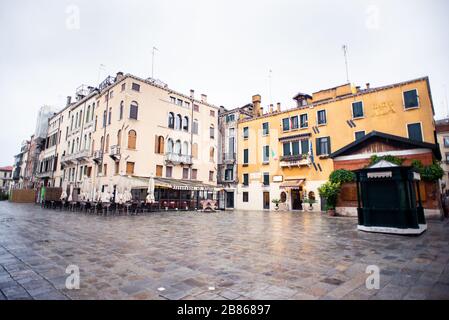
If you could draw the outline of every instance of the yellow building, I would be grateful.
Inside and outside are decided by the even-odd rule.
[[[238,121],[238,179],[237,208],[249,210],[274,209],[273,199],[281,199],[281,209],[302,210],[302,201],[305,195],[315,197],[317,201],[313,210],[320,210],[321,204],[317,190],[328,178],[333,169],[333,162],[328,155],[372,131],[376,131],[436,144],[435,133],[434,113],[428,77],[417,79],[372,89],[369,84],[363,89],[348,84],[316,92],[311,95],[299,93],[293,98],[298,105],[282,112],[279,103],[275,111],[271,105],[269,111],[263,114],[260,95],[253,96],[254,116]]]

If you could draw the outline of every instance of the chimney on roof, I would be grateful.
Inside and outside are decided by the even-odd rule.
[[[124,76],[124,73],[120,71],[116,73],[116,77],[115,82],[117,82],[121,80]]]
[[[269,113],[273,113],[274,109],[273,108],[273,104],[270,104],[269,111]]]
[[[193,99],[194,99],[194,91],[192,88],[190,91],[190,98]]]
[[[279,101],[277,104],[276,111],[279,112],[281,111],[281,104]]]
[[[71,103],[71,96],[67,96],[67,101],[66,105],[69,106]]]
[[[260,107],[261,101],[261,96],[258,94],[252,96],[253,110],[253,115],[256,117],[260,115],[261,115],[260,109],[264,109]]]
[[[370,83],[366,83],[366,89],[370,89]]]
[[[207,95],[203,94],[201,94],[201,102],[206,103],[207,103]]]

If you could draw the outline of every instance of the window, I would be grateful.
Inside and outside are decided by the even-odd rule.
[[[197,143],[193,143],[192,146],[192,157],[195,159],[199,158],[198,157],[198,145]]]
[[[121,101],[119,111],[119,120],[122,120],[123,118],[124,107],[124,103],[125,102]]]
[[[177,130],[181,130],[182,124],[182,116],[179,114],[177,114],[175,118],[175,129]]]
[[[210,162],[214,162],[214,159],[215,151],[214,147],[211,147],[210,150]]]
[[[168,115],[168,127],[174,129],[174,113],[172,112],[171,111]]]
[[[444,147],[449,147],[449,136],[445,136],[444,138],[443,136]]]
[[[248,139],[249,135],[249,127],[244,127],[243,130],[243,137],[244,139]]]
[[[115,162],[115,167],[114,174],[117,175],[119,174],[119,166],[120,162]]]
[[[111,124],[112,112],[112,108],[109,108],[108,123],[109,126]]]
[[[291,127],[292,131],[294,129],[298,129],[299,124],[298,123],[298,116],[294,116],[292,117],[291,118]]]
[[[405,91],[403,94],[404,104],[405,109],[407,109],[419,107],[418,93],[416,89],[412,89],[414,90]]]
[[[317,124],[319,125],[323,125],[327,123],[326,112],[326,110],[321,110],[317,111]]]
[[[190,108],[190,102],[184,101],[184,105],[186,108]]]
[[[421,124],[419,123],[414,123],[412,124],[408,124],[407,127],[408,131],[408,135],[409,139],[416,141],[423,141],[421,126]]]
[[[210,138],[213,139],[214,139],[215,135],[215,132],[214,127],[212,124],[210,127]]]
[[[109,147],[109,134],[107,134],[106,138],[105,153],[108,153]]]
[[[269,146],[267,145],[265,146],[263,146],[263,163],[269,163]]]
[[[139,92],[140,92],[140,85],[136,83],[132,83],[132,90]]]
[[[122,92],[125,91],[126,87],[126,83],[123,83],[121,86],[121,90]]]
[[[188,179],[189,177],[189,169],[187,168],[183,168],[183,176],[182,174],[183,179]]]
[[[126,165],[126,174],[129,175],[135,174],[134,173],[134,169],[135,163],[133,162],[127,162]]]
[[[183,126],[183,130],[188,132],[189,128],[189,119],[186,115],[184,118]]]
[[[107,176],[107,164],[104,164],[104,167],[103,172],[104,176]]]
[[[249,184],[249,174],[245,173],[244,175],[243,173],[243,184],[244,186],[248,186]]]
[[[193,180],[197,180],[197,169],[192,169],[191,174],[191,179]]]
[[[243,202],[249,202],[249,196],[248,192],[243,192]]]
[[[90,120],[90,112],[91,106],[88,106],[87,112],[86,115],[85,123],[89,122]]]
[[[163,167],[162,165],[156,165],[156,177],[162,177]]]
[[[225,169],[225,181],[232,181],[233,179],[233,169],[231,168],[227,168],[229,169]]]
[[[301,154],[308,154],[309,152],[309,140],[307,139],[303,139],[305,140],[301,140]]]
[[[234,114],[230,114],[226,116],[226,123],[232,122],[235,121],[235,116]]]
[[[120,130],[118,130],[117,135],[117,145],[120,146],[121,146],[121,135],[122,131]],[[89,139],[91,139],[90,134],[89,135]]]
[[[137,102],[133,101],[130,106],[130,114],[129,118],[132,119],[137,120],[138,118],[138,106]]]
[[[136,149],[136,131],[132,130],[130,130],[128,134],[128,149]]]
[[[359,101],[360,102],[353,102],[352,105],[352,115],[353,119],[362,118],[364,117],[363,102]]]
[[[103,128],[106,127],[107,116],[107,112],[106,109],[103,113]]]
[[[164,137],[162,136],[157,136],[156,134],[155,139],[155,153],[158,154],[163,154],[164,152]]]
[[[301,114],[300,117],[300,128],[307,128],[308,126],[308,115],[306,114]]]
[[[194,119],[192,127],[192,133],[194,134],[198,134],[198,120],[196,119]]]
[[[182,106],[183,104],[183,100],[179,99],[177,99],[177,104],[178,106]]]
[[[170,97],[170,102],[174,104],[176,104],[176,98],[174,97]]]
[[[180,155],[181,153],[181,141],[179,140],[177,140],[174,145],[174,153]]]
[[[248,164],[249,160],[249,151],[248,149],[244,149],[243,152],[243,164],[246,165]]]
[[[194,109],[193,107],[194,111],[199,112],[199,105],[194,104]]]
[[[330,142],[330,137],[323,137],[321,138],[317,138],[316,141],[316,154],[319,155],[328,155],[331,153]]]
[[[293,141],[292,144],[291,148],[292,150],[292,155],[299,155],[299,148],[300,144],[299,141]]]
[[[210,110],[210,115],[211,117],[215,117],[215,111],[214,110]]]
[[[109,99],[113,98],[113,91],[110,91],[109,95]]]
[[[167,153],[173,153],[174,145],[173,141],[170,137],[167,141]]]
[[[182,150],[181,154],[185,155],[189,155],[188,148],[188,142],[184,141],[182,145],[182,148],[181,152]]]
[[[290,130],[290,120],[289,118],[286,118],[282,119],[282,125],[283,131],[286,131]]]
[[[261,134],[265,135],[268,135],[269,133],[269,124],[270,123],[266,122],[262,124],[262,129],[263,133]]]
[[[358,131],[356,132],[355,133],[355,140],[358,140],[364,137],[365,135],[365,131]]]
[[[286,142],[284,143],[283,144],[283,156],[287,156],[291,155],[291,150],[290,146],[291,146],[290,142]]]
[[[209,181],[214,181],[214,171],[209,171]]]
[[[270,182],[269,173],[265,172],[263,174],[263,185],[265,186],[269,186]]]

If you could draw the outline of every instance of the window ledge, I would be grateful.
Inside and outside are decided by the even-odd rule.
[[[246,163],[242,164],[243,167],[248,167],[248,164],[244,164]]]
[[[408,111],[409,110],[419,109],[420,108],[419,104],[418,106],[410,107],[403,106],[404,110]]]
[[[326,123],[318,124],[316,125],[319,126],[326,126],[327,125],[327,121]]]
[[[364,117],[366,116],[361,116],[359,117],[352,117],[352,120],[358,120],[366,118]]]

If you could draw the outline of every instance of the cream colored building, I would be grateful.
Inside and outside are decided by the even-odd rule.
[[[449,193],[449,119],[447,118],[445,119],[437,120],[435,127],[436,127],[437,141],[439,145],[442,157],[441,167],[444,171],[444,175],[441,181],[441,187],[443,193]]]
[[[91,146],[92,158],[87,170],[94,184],[105,187],[118,186],[121,177],[136,177],[147,178],[151,176],[167,179],[173,187],[177,181],[200,183],[212,186],[216,185],[217,159],[217,148],[218,108],[208,103],[205,94],[199,99],[195,98],[193,90],[189,96],[172,90],[166,84],[150,79],[144,79],[128,74],[118,73],[116,77],[108,79],[100,87],[101,93],[96,98],[95,110],[96,128],[93,134]],[[148,182],[142,182],[143,187]]]

